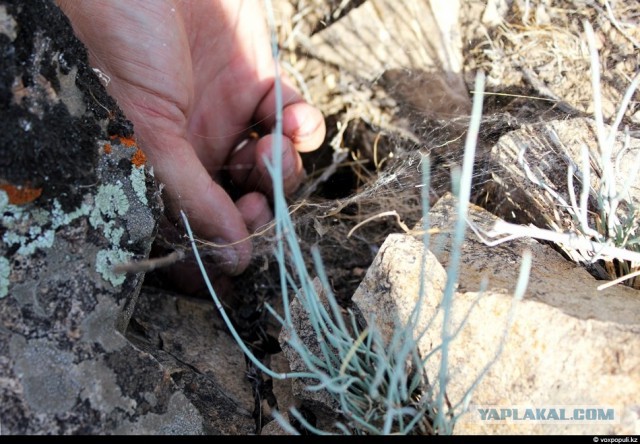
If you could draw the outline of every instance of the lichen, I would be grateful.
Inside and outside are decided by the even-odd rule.
[[[89,221],[92,226],[97,229],[101,229],[104,235],[112,245],[119,245],[121,239],[124,232],[123,228],[117,227],[114,219],[118,216],[122,216],[126,214],[130,207],[129,202],[120,182],[117,183],[104,185],[99,188],[95,198],[94,207],[90,215]]]
[[[32,255],[38,249],[50,248],[54,243],[56,230],[62,226],[67,225],[79,217],[88,215],[90,206],[85,202],[77,209],[70,213],[64,213],[59,202],[55,199],[51,213],[39,208],[25,207],[12,204],[5,192],[0,192],[0,210],[2,214],[1,226],[7,229],[1,240],[8,246],[18,246],[16,253],[25,256]]]
[[[100,250],[96,256],[96,271],[101,275],[104,280],[110,282],[114,287],[121,285],[126,280],[126,274],[117,274],[113,272],[113,265],[120,264],[129,261],[133,255],[133,254],[117,248],[113,248],[109,250]]]
[[[9,283],[9,278],[11,269],[9,260],[3,257],[0,257],[0,299],[5,297],[8,293]]]
[[[68,213],[64,212],[59,202],[56,199],[53,204],[53,208],[50,213],[43,212],[45,216],[45,220],[51,220],[54,229],[68,225],[76,219],[80,217],[87,216],[90,212],[92,208],[91,202],[85,201],[76,209]]]
[[[22,205],[27,204],[32,202],[42,195],[42,188],[31,188],[27,186],[17,186],[10,184],[0,184],[0,188],[5,192],[8,197],[9,203],[17,205]]]
[[[120,182],[115,183],[117,184],[107,184],[99,187],[95,200],[95,206],[90,217],[90,221],[95,228],[99,227],[103,223],[102,216],[113,218],[126,214],[129,208],[129,202]]]
[[[115,136],[114,139],[117,139],[120,143],[126,147],[131,148],[137,147],[137,144],[135,140],[131,137],[119,137]]]
[[[16,39],[18,26],[16,20],[10,15],[8,13],[5,5],[0,5],[0,33],[6,35],[12,41]]]
[[[28,256],[33,254],[38,249],[44,249],[49,248],[53,245],[55,238],[55,231],[50,229],[44,230],[40,227],[33,227],[30,230],[31,241],[22,245],[17,251],[17,254]]]
[[[107,250],[100,250],[96,256],[96,271],[102,276],[104,280],[110,283],[115,287],[121,285],[125,280],[126,276],[122,274],[115,274],[112,269],[113,265],[127,261],[134,255],[119,248],[120,241],[124,233],[124,228],[117,226],[115,218],[126,214],[130,207],[129,201],[124,191],[121,182],[114,184],[108,184],[104,185],[99,188],[94,201],[94,206],[89,217],[89,221],[92,226],[97,229],[101,229],[102,233],[110,242],[111,248]],[[133,175],[132,177],[132,186],[134,186]]]
[[[6,192],[2,190],[0,190],[0,213],[3,213],[8,206],[9,204],[9,200],[8,196]]]
[[[19,245],[17,252],[17,254],[24,255],[31,255],[38,249],[51,247],[55,239],[55,231],[51,229],[44,229],[40,226],[34,226],[29,227],[27,232],[23,234],[19,234],[15,231],[6,231],[2,238],[3,242],[9,246]]]
[[[29,256],[39,249],[50,248],[54,245],[56,230],[71,223],[79,217],[88,216],[92,227],[100,230],[110,243],[110,249],[99,251],[96,257],[96,271],[107,281],[116,287],[125,281],[125,275],[116,275],[111,271],[114,264],[127,261],[133,254],[118,248],[125,231],[123,227],[118,226],[117,218],[123,216],[128,212],[130,205],[121,182],[99,186],[93,201],[89,198],[85,199],[80,206],[70,212],[65,212],[57,199],[53,203],[53,208],[49,211],[31,207],[22,207],[12,204],[6,192],[0,189],[0,210],[2,214],[2,225],[6,230],[1,240],[9,247],[18,246],[16,253],[20,255]],[[133,167],[131,184],[140,201],[146,204],[146,190],[144,170]],[[10,263],[4,257],[0,267],[0,294],[5,295],[8,291],[8,277],[10,270]]]
[[[148,205],[148,201],[146,195],[147,188],[146,187],[146,182],[145,171],[144,167],[139,167],[133,166],[131,176],[131,184],[133,189],[141,203],[146,206]]]
[[[136,152],[132,155],[131,161],[134,166],[138,168],[143,168],[146,163],[147,158],[143,151],[139,148],[137,148]]]

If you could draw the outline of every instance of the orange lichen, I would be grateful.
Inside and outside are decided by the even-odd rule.
[[[137,144],[133,138],[121,137],[120,138],[120,142],[127,147],[130,148],[136,147],[137,149]]]
[[[105,155],[106,154],[111,154],[112,150],[112,148],[111,144],[107,143],[105,143],[103,147]]]
[[[115,142],[129,148],[137,147],[137,143],[136,142],[133,138],[114,135],[113,134],[110,138],[110,139]]]
[[[6,192],[10,204],[16,205],[20,205],[32,202],[40,196],[42,192],[42,188],[30,188],[26,186],[16,186],[9,184],[0,184],[0,189]]]
[[[128,148],[137,148],[131,159],[133,165],[139,168],[145,165],[147,160],[146,156],[142,150],[138,146],[136,141],[132,138],[113,135],[109,138],[115,142],[119,145],[123,145]],[[106,146],[110,144],[105,144],[105,152],[107,152]]]
[[[143,151],[139,148],[138,148],[134,154],[131,159],[132,164],[137,167],[139,168],[145,165],[146,161],[146,156]]]

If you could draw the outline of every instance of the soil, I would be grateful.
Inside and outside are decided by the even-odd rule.
[[[625,90],[640,66],[640,3],[569,0],[508,0],[487,2],[500,13],[489,14],[486,0],[461,1],[462,71],[463,86],[454,84],[447,73],[425,73],[413,66],[388,71],[374,80],[354,76],[344,67],[321,58],[311,43],[316,35],[338,25],[365,1],[340,2],[331,0],[282,0],[275,2],[283,65],[308,100],[324,111],[328,132],[323,148],[303,157],[309,179],[291,202],[292,215],[309,269],[314,269],[309,252],[312,246],[319,249],[329,281],[342,306],[349,307],[350,299],[387,235],[401,230],[394,217],[379,217],[365,224],[349,237],[349,232],[359,223],[382,212],[396,211],[406,226],[412,227],[422,218],[420,153],[429,153],[431,164],[431,184],[428,195],[431,204],[450,189],[450,170],[461,162],[464,137],[469,118],[464,95],[472,92],[475,73],[481,69],[488,74],[472,201],[499,214],[484,191],[488,172],[484,155],[502,134],[517,129],[520,125],[592,114],[593,96],[583,23],[587,19],[595,29],[602,66],[603,106],[605,118],[611,120]],[[278,325],[268,316],[265,303],[278,308],[280,291],[278,265],[273,256],[275,234],[268,228],[254,239],[255,257],[249,269],[224,291],[225,301],[246,341],[263,357],[278,352]],[[640,131],[639,92],[623,120],[632,133]],[[256,396],[263,396],[267,382],[256,385]]]

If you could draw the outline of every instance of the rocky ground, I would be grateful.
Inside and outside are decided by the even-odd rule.
[[[274,3],[284,70],[327,117],[328,137],[322,149],[304,159],[309,178],[290,206],[304,251],[314,244],[321,252],[329,281],[342,305],[390,324],[406,315],[420,278],[413,259],[422,255],[423,247],[409,231],[421,218],[421,153],[431,157],[431,223],[438,230],[433,241],[432,296],[424,311],[425,320],[438,313],[438,297],[450,258],[449,239],[453,219],[450,173],[460,163],[477,69],[487,72],[486,94],[476,160],[470,222],[489,232],[497,217],[511,222],[569,229],[568,218],[547,194],[533,186],[517,166],[522,157],[561,193],[567,188],[567,158],[578,164],[581,145],[594,147],[593,98],[583,21],[593,24],[602,66],[602,110],[609,123],[640,64],[640,7],[632,2],[489,0],[466,1],[410,0],[402,4],[387,0],[279,0]],[[183,295],[167,284],[160,273],[114,275],[110,265],[132,259],[145,259],[155,236],[157,254],[188,250],[183,238],[156,233],[160,210],[157,188],[141,161],[126,121],[101,87],[64,20],[48,1],[38,1],[22,7],[0,0],[0,42],[4,54],[2,71],[4,140],[0,146],[0,237],[0,433],[150,433],[283,434],[270,412],[296,406],[312,424],[334,432],[335,406],[327,397],[303,394],[298,386],[268,378],[244,358],[209,299]],[[455,404],[488,362],[496,361],[475,391],[475,405],[557,405],[615,406],[615,423],[569,424],[489,424],[474,420],[473,411],[459,421],[455,433],[640,433],[640,363],[635,352],[640,347],[640,300],[635,289],[620,285],[598,292],[599,279],[611,278],[606,262],[587,268],[570,260],[573,252],[529,239],[489,247],[470,232],[465,244],[453,318],[455,326],[467,322],[451,352],[449,399]],[[268,303],[278,307],[280,292],[272,226],[255,238],[256,256],[247,273],[221,287],[224,304],[246,343],[263,362],[281,373],[299,364],[284,350],[280,328],[264,307]],[[640,112],[636,92],[619,129],[628,128],[630,150],[621,165],[631,167],[639,146]],[[511,299],[523,250],[532,251],[533,265],[529,288],[522,303],[512,310]],[[439,337],[430,333],[419,344],[426,355]],[[46,17],[32,33],[23,31],[37,17]],[[511,326],[499,358],[495,356],[507,325]],[[477,292],[486,277],[490,281],[481,299]],[[634,203],[639,200],[636,183],[631,186]],[[434,359],[426,371],[436,372]]]

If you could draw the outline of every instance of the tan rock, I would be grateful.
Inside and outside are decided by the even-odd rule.
[[[521,240],[488,248],[471,233],[463,245],[458,290],[454,298],[451,332],[465,322],[449,351],[449,382],[446,393],[454,405],[460,402],[479,376],[498,353],[511,311],[521,256],[525,250],[531,251],[533,262],[529,284],[524,298],[513,310],[513,323],[506,337],[503,350],[474,391],[471,404],[477,406],[494,406],[499,409],[526,406],[536,408],[567,407],[566,416],[572,416],[574,406],[615,410],[614,422],[567,423],[555,422],[539,424],[531,421],[489,423],[480,421],[477,411],[465,414],[454,429],[457,434],[551,434],[556,433],[627,434],[636,432],[640,387],[640,296],[635,290],[619,286],[600,292],[596,290],[597,282],[582,268],[567,261],[550,248],[531,240]],[[390,282],[389,287],[379,286],[379,297],[382,302],[395,297],[395,302],[377,304],[385,309],[375,311],[377,318],[388,318],[387,307],[402,307],[393,315],[402,317],[419,288],[419,274],[411,259],[407,263],[398,259],[409,250],[419,258],[420,253],[415,240],[408,236],[393,236],[384,244],[361,288],[375,288],[375,282]],[[440,234],[432,237],[430,246],[443,266],[448,266],[450,255],[450,238],[455,220],[453,198],[445,197],[431,211],[431,226],[440,229]],[[442,312],[438,313],[440,299],[427,296],[423,312],[425,320],[437,314],[420,347],[423,355],[441,342]],[[484,210],[472,206],[469,219],[489,229],[496,219]],[[428,375],[434,379],[440,364],[438,353],[427,364]],[[376,304],[360,305],[359,296],[354,299],[366,316],[372,316]],[[485,292],[478,294],[483,282],[487,282]]]
[[[310,354],[318,357],[323,356],[320,345],[317,339],[317,334],[309,318],[309,314],[297,296],[291,302],[289,307],[291,315],[293,329],[300,340]],[[291,382],[291,389],[294,397],[304,401],[318,409],[325,409],[331,411],[337,411],[340,403],[327,390],[309,391],[306,387],[318,384],[315,380],[304,378],[294,378]],[[287,360],[292,372],[307,372],[308,368],[304,360],[298,354],[295,348],[290,345],[292,338],[292,333],[288,328],[283,328],[278,338],[284,356]],[[313,282],[315,293],[320,299],[326,310],[330,310],[322,283],[316,277]]]
[[[389,0],[370,0],[351,11],[342,19],[312,37],[311,46],[323,59],[354,72],[362,79],[374,80],[387,69],[399,69],[436,67],[444,71],[459,73],[462,68],[462,45],[458,26],[459,2],[455,0],[444,3],[440,0],[412,0],[399,9],[397,2]]]
[[[290,435],[280,424],[277,420],[273,420],[268,423],[262,428],[261,435],[283,436]]]
[[[312,37],[309,49],[317,57],[328,62],[353,76],[359,82],[381,83],[393,99],[402,103],[405,114],[417,114],[426,119],[449,119],[470,114],[470,100],[462,75],[462,43],[459,25],[459,2],[455,0],[412,0],[399,8],[397,2],[389,0],[369,0],[332,25]],[[458,134],[462,129],[456,128]]]
[[[424,251],[422,242],[412,237],[399,234],[391,234],[384,242],[361,284],[356,291],[352,299],[362,313],[368,323],[375,321],[384,338],[388,341],[392,338],[398,322],[406,323],[419,299],[419,279]],[[425,304],[430,305],[432,300],[440,300],[447,278],[445,270],[432,253],[427,250],[425,261],[425,272],[428,277],[425,281],[425,295],[428,300]],[[429,320],[428,315],[420,318],[418,326],[421,330],[426,327]],[[424,344],[423,351],[430,349],[430,344]]]

